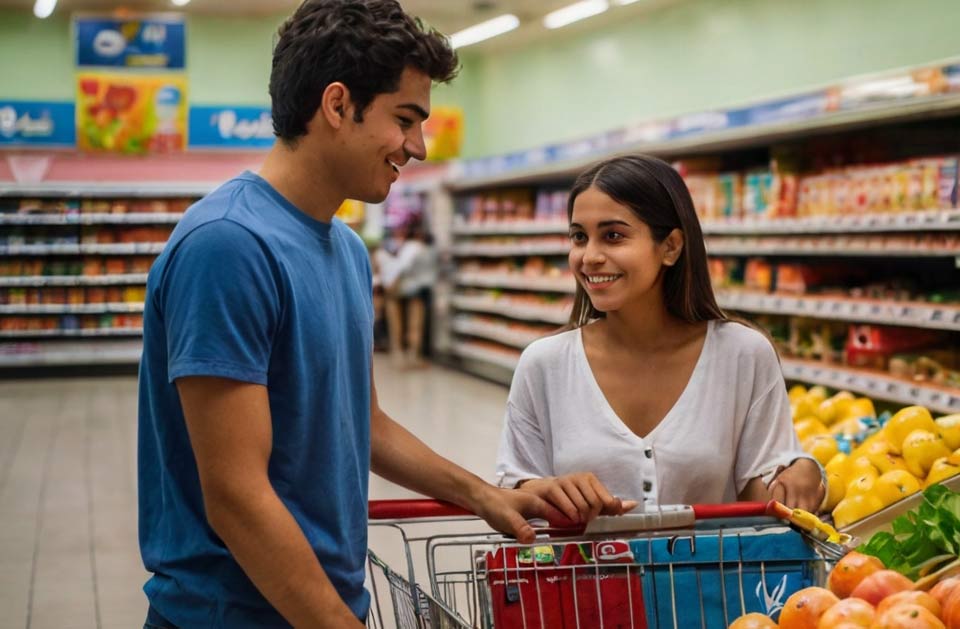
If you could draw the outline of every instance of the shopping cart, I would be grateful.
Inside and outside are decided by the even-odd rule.
[[[399,573],[372,550],[368,553],[373,603],[367,627],[432,628],[526,629],[619,628],[723,629],[744,613],[761,612],[775,619],[790,593],[825,582],[826,561],[800,532],[769,516],[765,503],[668,507],[640,515],[596,519],[586,531],[544,529],[534,544],[525,545],[489,530],[465,533],[465,525],[477,522],[457,507],[428,500],[370,502],[371,526],[391,527],[402,540],[405,564]],[[393,614],[385,606],[387,599],[378,582],[387,582]],[[425,570],[430,591],[415,578]],[[416,535],[410,530],[425,525],[430,534]],[[450,532],[437,532],[441,525]],[[415,550],[424,554],[415,560]]]

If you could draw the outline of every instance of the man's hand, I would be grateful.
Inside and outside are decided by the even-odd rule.
[[[635,508],[639,503],[634,500],[623,500],[610,494],[604,485],[591,472],[525,480],[518,486],[519,491],[530,493],[543,499],[556,508],[572,522],[576,524],[585,524],[599,515],[621,515]]]
[[[472,506],[471,510],[484,520],[494,529],[517,538],[519,542],[529,544],[535,540],[535,532],[527,519],[546,519],[551,525],[563,527],[575,524],[551,504],[532,493],[517,490],[497,488],[486,484],[481,488],[481,493]]]
[[[819,466],[815,461],[805,458],[801,458],[794,461],[791,465],[780,472],[769,485],[768,489],[771,498],[778,501],[791,508],[797,508],[816,513],[821,505],[826,489],[823,484]]]

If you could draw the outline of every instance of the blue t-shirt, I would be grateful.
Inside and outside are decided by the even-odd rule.
[[[146,568],[154,574],[143,587],[154,608],[176,625],[191,627],[275,627],[288,625],[259,592],[206,521],[197,468],[174,380],[188,376],[217,376],[267,386],[274,438],[268,471],[274,489],[295,518],[337,591],[358,617],[365,617],[370,599],[363,586],[367,537],[367,496],[370,459],[370,379],[373,318],[369,259],[361,239],[340,221],[318,222],[296,208],[260,177],[247,172],[222,186],[188,210],[149,273],[144,321],[144,347],[140,370],[139,407],[139,523],[141,552]]]

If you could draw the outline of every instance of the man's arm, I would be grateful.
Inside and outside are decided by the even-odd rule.
[[[532,543],[536,534],[525,518],[543,518],[555,523],[570,523],[558,510],[539,497],[527,492],[496,488],[468,471],[439,455],[385,413],[379,406],[371,370],[371,467],[373,472],[384,478],[411,490],[462,506],[481,517],[496,529],[514,535],[522,543]]]
[[[176,381],[199,474],[208,522],[259,590],[287,621],[298,627],[363,627],[333,587],[299,526],[270,484],[267,472],[272,442],[272,428],[267,391],[265,386],[212,377],[186,377]]]

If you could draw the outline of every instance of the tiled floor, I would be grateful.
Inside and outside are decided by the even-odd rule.
[[[127,629],[142,626],[146,602],[140,588],[146,577],[137,549],[136,502],[136,378],[0,381],[0,629]],[[491,479],[507,389],[440,368],[399,372],[378,355],[375,370],[381,406],[436,450],[485,478]],[[370,498],[410,497],[410,493],[376,477],[371,479]],[[391,540],[384,554],[391,563],[402,557],[401,546]],[[371,532],[371,545],[394,539]]]

